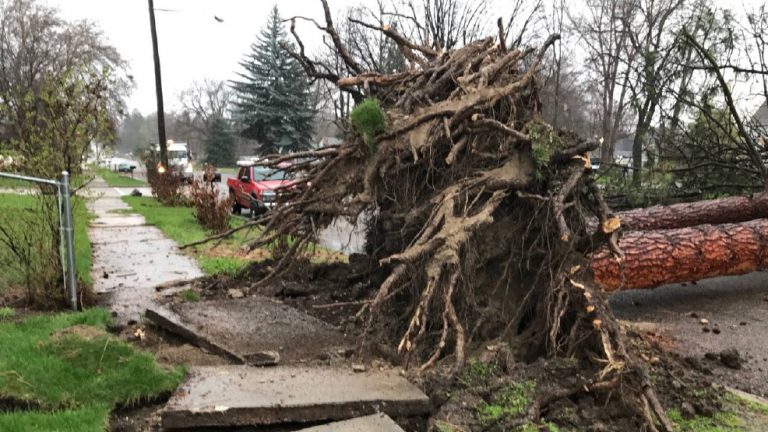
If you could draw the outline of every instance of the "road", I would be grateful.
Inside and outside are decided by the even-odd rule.
[[[683,356],[697,358],[722,383],[764,397],[768,396],[768,272],[756,272],[748,275],[715,278],[694,283],[670,285],[652,290],[638,290],[619,293],[610,297],[610,303],[617,318],[631,322],[644,331],[652,331],[669,343],[669,347]],[[703,359],[706,353],[716,353],[734,347],[746,361],[742,370],[736,370],[725,368],[717,362]],[[706,326],[701,323],[702,318],[710,322]]]

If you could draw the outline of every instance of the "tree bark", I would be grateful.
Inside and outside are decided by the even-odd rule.
[[[750,197],[733,197],[664,206],[657,206],[623,212],[616,214],[620,219],[624,231],[645,231],[667,229],[676,229],[707,224],[739,223],[762,218],[768,218],[768,193],[763,192]]]
[[[617,260],[606,247],[592,255],[591,265],[596,283],[606,292],[632,289],[651,288],[667,284],[689,282],[712,277],[745,274],[768,267],[768,219],[758,219],[737,224],[705,225],[670,230],[648,231],[632,231],[625,233],[619,244],[625,256],[622,260]]]

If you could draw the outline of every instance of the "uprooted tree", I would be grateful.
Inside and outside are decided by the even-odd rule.
[[[326,33],[353,76],[338,77],[306,56],[294,28],[299,52],[290,51],[311,77],[332,80],[358,102],[341,145],[287,155],[274,155],[266,164],[286,171],[303,179],[280,191],[280,205],[260,221],[266,229],[248,245],[253,248],[281,238],[291,238],[269,275],[258,283],[263,287],[287,270],[323,227],[340,217],[367,219],[367,253],[378,262],[383,281],[357,315],[369,334],[395,338],[399,353],[423,369],[451,363],[454,373],[463,367],[473,340],[508,339],[521,359],[576,357],[585,366],[584,378],[572,387],[540,394],[519,421],[538,420],[543,409],[556,400],[581,393],[618,395],[626,406],[635,410],[638,430],[673,430],[642,366],[625,347],[619,327],[593,281],[587,255],[606,246],[617,260],[622,255],[617,246],[618,220],[612,218],[593,179],[588,154],[598,145],[552,128],[540,119],[537,72],[546,50],[559,38],[553,35],[538,49],[510,49],[496,40],[505,40],[501,26],[498,35],[446,52],[411,42],[392,28],[373,26],[395,42],[411,66],[406,72],[387,75],[366,72],[349,53],[335,30],[327,2],[323,1],[326,24],[314,23]]]

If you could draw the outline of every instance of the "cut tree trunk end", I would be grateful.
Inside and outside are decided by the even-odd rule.
[[[759,219],[746,222],[733,224],[705,225],[669,230],[647,231],[628,231],[618,243],[625,256],[618,261],[606,247],[592,255],[591,265],[596,283],[606,292],[621,290],[652,288],[667,284],[689,282],[712,277],[745,274],[768,267],[768,219]]]

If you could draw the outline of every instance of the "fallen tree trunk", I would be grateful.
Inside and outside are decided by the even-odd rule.
[[[656,206],[617,213],[625,231],[645,231],[667,229],[674,229],[709,224],[715,225],[719,224],[744,222],[762,218],[768,218],[768,193],[764,192],[748,197],[732,197],[663,206]]]
[[[618,243],[625,256],[622,260],[616,259],[608,248],[603,248],[592,256],[591,266],[595,281],[606,292],[621,290],[651,288],[667,284],[689,282],[712,277],[745,274],[768,267],[768,219],[758,219],[734,224],[705,225],[669,230],[647,231],[628,231]]]

